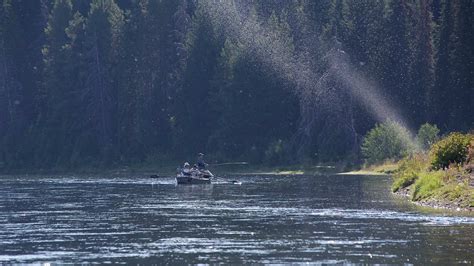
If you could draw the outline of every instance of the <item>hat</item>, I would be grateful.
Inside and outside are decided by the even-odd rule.
[[[202,153],[198,153],[199,156],[204,156],[204,154]]]

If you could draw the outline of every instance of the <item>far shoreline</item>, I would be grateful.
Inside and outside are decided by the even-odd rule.
[[[373,171],[369,170],[356,170],[352,171],[336,173],[336,175],[349,175],[347,176],[356,175],[360,175],[377,176],[390,176],[391,174],[380,172]]]

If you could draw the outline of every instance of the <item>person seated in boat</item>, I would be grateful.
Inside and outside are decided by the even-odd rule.
[[[183,167],[182,172],[185,175],[191,175],[191,168],[189,163],[187,162],[185,162]]]
[[[206,169],[207,165],[208,165],[204,160],[204,155],[203,153],[199,153],[198,155],[197,162],[198,169]]]
[[[198,175],[199,171],[200,172],[197,165],[195,164],[191,167],[190,171],[191,175]]]

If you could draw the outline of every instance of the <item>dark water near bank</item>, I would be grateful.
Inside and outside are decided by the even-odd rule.
[[[181,263],[246,262],[277,263],[302,262],[395,263],[434,264],[474,263],[474,218],[425,212],[390,194],[388,177],[353,176],[252,176],[231,178],[241,181],[241,185],[220,183],[213,185],[189,186],[175,186],[173,178],[155,179],[128,177],[22,177],[2,176],[0,181],[0,263],[19,262]]]

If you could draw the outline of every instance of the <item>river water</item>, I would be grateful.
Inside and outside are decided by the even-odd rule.
[[[0,186],[0,263],[96,263],[234,263],[386,263],[437,264],[474,263],[474,217],[427,212],[389,193],[390,177],[370,176],[266,176],[234,176],[221,179],[214,185],[176,186],[173,178],[154,179],[139,177],[19,176],[2,176]],[[228,180],[237,180],[242,184],[229,184]]]

